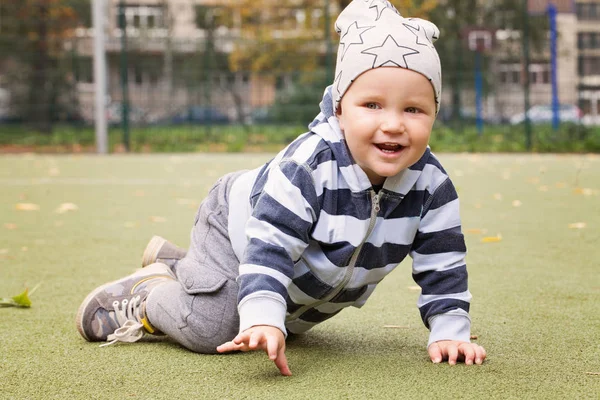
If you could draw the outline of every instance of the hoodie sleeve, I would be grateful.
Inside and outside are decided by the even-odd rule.
[[[268,171],[268,176],[262,191],[258,196],[251,216],[246,225],[246,232],[248,243],[240,266],[238,281],[239,286],[238,309],[240,316],[240,332],[258,324],[278,327],[286,335],[285,325],[287,291],[293,277],[294,265],[308,245],[309,235],[315,220],[317,204],[317,196],[311,172],[308,167],[290,160],[283,160]]]
[[[468,277],[465,260],[466,248],[460,220],[458,195],[450,179],[446,177],[427,199],[423,207],[420,225],[410,254],[413,259],[413,278],[422,290],[418,301],[418,305],[423,322],[430,330],[429,344],[441,340],[449,340],[470,341],[470,323],[469,310],[471,295],[468,289]]]

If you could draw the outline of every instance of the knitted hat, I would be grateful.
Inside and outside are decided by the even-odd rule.
[[[353,0],[340,14],[335,24],[335,28],[340,37],[334,82],[332,89],[333,106],[336,111],[342,97],[354,80],[360,75],[368,70],[380,67],[395,66],[409,69],[424,75],[431,83],[434,89],[436,108],[438,113],[442,85],[440,59],[432,43],[439,38],[439,29],[431,22],[417,18],[404,18],[387,0]]]

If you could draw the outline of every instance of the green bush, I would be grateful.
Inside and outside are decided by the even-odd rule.
[[[207,151],[216,152],[275,151],[281,148],[307,129],[307,124],[311,119],[293,124],[230,125],[206,126],[197,125],[132,127],[130,134],[130,149],[134,152],[186,152]],[[436,152],[527,152],[525,128],[521,125],[514,126],[504,125],[485,126],[481,136],[474,125],[465,125],[459,130],[438,122],[434,126],[430,142],[432,149]],[[0,145],[24,146],[34,151],[48,147],[57,150],[71,151],[74,146],[81,146],[87,151],[95,145],[94,128],[89,126],[57,126],[52,135],[35,133],[23,126],[13,125],[0,125]],[[600,152],[600,127],[589,127],[572,124],[564,124],[556,131],[549,125],[532,125],[531,152],[575,153]],[[122,146],[123,134],[119,128],[111,128],[109,132],[109,150],[115,151]]]

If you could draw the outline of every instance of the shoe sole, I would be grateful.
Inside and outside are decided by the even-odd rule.
[[[78,331],[84,339],[90,342],[97,341],[102,341],[100,340],[94,340],[89,338],[86,334],[83,328],[83,317],[84,311],[95,296],[107,287],[116,283],[124,278],[122,278],[107,283],[98,287],[89,294],[86,297],[78,309],[76,317],[76,325]],[[167,275],[172,277],[172,274],[170,270],[166,265],[160,264],[155,264],[155,266],[149,267],[142,270],[146,273],[146,277],[149,277],[153,275]]]
[[[146,247],[143,253],[142,258],[142,268],[143,268],[156,262],[157,258],[158,258],[158,254],[163,245],[168,241],[160,236],[153,236]]]

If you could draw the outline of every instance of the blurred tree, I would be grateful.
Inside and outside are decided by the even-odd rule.
[[[11,93],[12,103],[18,116],[31,123],[33,128],[42,132],[50,133],[52,129],[52,121],[58,118],[73,118],[76,111],[71,104],[61,104],[67,97],[70,103],[74,96],[65,96],[65,92],[72,90],[74,84],[73,76],[66,73],[65,66],[69,50],[66,41],[74,36],[74,29],[81,23],[73,5],[82,10],[90,8],[89,2],[84,0],[22,0],[18,1],[3,1],[0,5],[0,52],[3,56],[2,71],[6,78],[6,84]],[[89,19],[89,10],[86,11]]]

